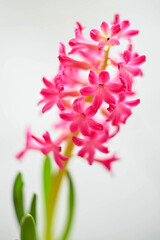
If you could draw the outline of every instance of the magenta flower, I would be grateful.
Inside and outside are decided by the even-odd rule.
[[[101,164],[106,168],[107,168],[108,171],[111,171],[111,167],[112,163],[119,160],[119,158],[114,154],[113,156],[103,159],[99,158],[101,159],[94,158],[94,162],[97,162]]]
[[[69,44],[72,48],[72,50],[68,53],[71,54],[72,54],[80,51],[85,49],[90,50],[96,50],[97,52],[98,48],[94,41],[85,38],[82,33],[83,28],[79,22],[76,22],[77,26],[75,30],[75,38],[71,39],[70,38]]]
[[[112,125],[119,126],[120,123],[126,124],[125,123],[128,117],[132,114],[131,107],[134,107],[140,103],[140,101],[139,99],[133,100],[125,100],[125,95],[126,94],[122,93],[119,95],[119,99],[117,100],[116,104],[110,104],[109,108],[107,109],[110,111],[110,115],[107,120],[107,121],[111,121]]]
[[[116,66],[118,67],[119,71],[119,77],[122,83],[126,85],[127,90],[131,91],[133,82],[133,77],[140,75],[142,75],[142,72],[139,66],[140,65],[145,62],[146,58],[144,55],[140,56],[137,56],[137,53],[136,55],[131,53],[130,51],[126,50],[125,50],[122,56],[123,60],[122,61],[113,59],[110,59],[111,63]]]
[[[82,146],[81,150],[78,152],[78,156],[87,158],[89,164],[92,164],[94,159],[95,151],[97,148],[100,152],[105,153],[109,153],[108,148],[103,145],[104,141],[104,139],[98,136],[97,133],[92,131],[89,136],[84,136],[86,137],[82,139],[74,136],[72,139],[75,145],[80,146],[78,147]]]
[[[75,100],[72,106],[72,110],[73,111],[60,113],[60,117],[64,120],[67,121],[71,121],[70,128],[71,132],[76,132],[79,130],[84,135],[89,135],[90,131],[90,129],[97,131],[101,131],[103,130],[103,126],[99,123],[92,119],[92,116],[95,115],[96,111],[94,112],[92,111],[91,113],[90,108],[83,109],[83,105],[84,99],[85,98],[81,97]]]
[[[67,161],[68,159],[69,158],[60,154],[61,150],[61,147],[56,145],[51,139],[50,136],[48,132],[45,132],[43,135],[43,139],[37,138],[36,136],[32,135],[29,129],[28,129],[26,133],[26,145],[24,149],[19,153],[16,155],[17,159],[21,159],[25,153],[29,150],[38,150],[42,152],[45,155],[50,154],[48,153],[52,152],[53,156],[55,160],[55,161],[60,168],[63,168],[63,163],[62,165],[61,161]]]
[[[118,14],[116,14],[114,18],[114,21],[111,23],[114,25],[120,24],[120,30],[117,36],[117,39],[124,38],[128,39],[127,40],[131,41],[131,38],[139,33],[139,30],[137,30],[129,29],[130,24],[128,20],[125,20],[121,22],[120,19],[120,15]]]
[[[111,27],[107,23],[103,21],[101,25],[101,31],[93,29],[90,32],[91,39],[86,38],[83,34],[83,26],[78,21],[75,31],[75,37],[69,40],[69,45],[72,49],[67,55],[64,44],[60,43],[59,54],[59,66],[58,71],[54,78],[50,81],[43,77],[44,88],[41,91],[42,99],[38,102],[42,104],[42,114],[56,105],[58,106],[60,119],[53,125],[54,129],[58,129],[61,133],[54,142],[51,140],[48,131],[43,135],[43,139],[36,138],[28,131],[27,135],[26,146],[16,157],[21,158],[28,149],[33,149],[38,150],[45,154],[52,152],[56,162],[61,169],[63,166],[62,162],[68,159],[60,153],[61,149],[58,145],[65,144],[73,137],[73,143],[81,147],[78,155],[88,160],[91,165],[93,161],[102,163],[109,171],[111,163],[118,159],[114,154],[113,157],[107,157],[108,151],[107,145],[111,138],[117,135],[120,130],[121,124],[124,124],[128,118],[132,113],[132,108],[140,103],[140,99],[131,100],[129,98],[137,93],[133,88],[134,78],[142,75],[141,64],[145,62],[145,56],[132,51],[131,39],[138,33],[138,30],[130,30],[130,25],[128,20],[120,21],[119,15],[116,15]],[[114,59],[110,50],[113,45],[119,45],[121,37],[129,40],[129,47],[124,51],[118,53],[118,57]],[[115,66],[117,70],[115,76],[110,78],[110,69],[109,65]],[[101,159],[96,152],[103,152],[105,155],[104,159]],[[79,138],[77,134],[83,134],[83,139]]]
[[[87,96],[94,96],[93,99],[93,107],[97,110],[99,109],[103,101],[104,101],[109,104],[111,103],[115,103],[115,98],[113,93],[121,92],[124,88],[125,87],[121,84],[116,83],[114,82],[110,82],[110,77],[108,72],[106,71],[101,71],[98,76],[93,70],[90,70],[89,78],[89,82],[91,85],[83,87],[80,91],[82,95]]]
[[[46,112],[47,111],[51,108],[52,108],[55,103],[61,111],[65,110],[65,102],[66,104],[68,103],[64,100],[63,99],[67,96],[77,96],[80,94],[76,91],[71,91],[73,90],[68,91],[64,91],[64,87],[62,83],[60,82],[58,82],[56,83],[57,78],[54,79],[54,82],[49,81],[45,78],[43,76],[43,81],[46,87],[47,88],[43,88],[40,93],[43,97],[43,99],[39,101],[39,105],[41,103],[45,103],[44,107],[42,109],[42,113]]]
[[[87,63],[83,61],[78,61],[71,58],[67,56],[65,52],[61,52],[59,55],[59,57],[58,57],[60,62],[64,68],[68,68],[69,67],[73,68],[77,68],[85,70],[91,69],[91,68],[90,64]]]
[[[91,38],[96,41],[100,43],[98,45],[99,49],[103,49],[106,45],[118,45],[120,44],[118,40],[115,36],[119,33],[120,29],[120,25],[119,24],[115,25],[110,28],[109,29],[109,25],[105,22],[102,22],[101,27],[101,33],[100,31],[96,29],[92,29],[90,33]]]

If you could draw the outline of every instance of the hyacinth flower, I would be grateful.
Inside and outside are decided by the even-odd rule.
[[[53,158],[54,156],[55,161],[60,168],[63,168],[63,163],[62,165],[61,160],[63,161],[67,161],[68,159],[67,157],[60,154],[61,150],[61,147],[56,145],[51,139],[49,133],[47,132],[44,133],[42,137],[44,138],[42,139],[41,139],[31,134],[30,130],[28,129],[27,128],[26,135],[26,145],[24,149],[19,153],[15,156],[19,159],[21,159],[25,153],[29,150],[36,150],[40,151],[45,155],[49,154],[51,151],[53,154]]]
[[[101,33],[100,31],[96,29],[92,29],[90,33],[91,38],[95,41],[99,42],[98,47],[100,48],[98,49],[103,49],[106,45],[110,46],[111,45],[119,45],[120,43],[116,37],[116,36],[119,32],[120,30],[120,26],[119,24],[115,25],[113,25],[110,29],[109,26],[106,22],[102,22],[101,27]]]
[[[45,103],[44,107],[42,109],[42,113],[46,112],[47,111],[51,108],[52,108],[55,103],[61,111],[65,110],[65,105],[67,105],[67,102],[64,98],[68,96],[72,96],[74,97],[79,95],[80,94],[76,91],[68,90],[70,91],[65,91],[64,88],[63,83],[62,85],[61,81],[56,84],[56,82],[57,78],[54,79],[54,82],[50,81],[49,81],[45,78],[43,78],[43,81],[46,87],[47,88],[43,88],[40,93],[43,97],[43,99],[39,101],[39,104],[44,103]]]
[[[89,83],[92,85],[83,87],[80,91],[81,94],[85,96],[94,96],[93,101],[93,110],[95,109],[99,109],[102,104],[103,100],[104,101],[109,104],[111,103],[115,103],[115,98],[113,94],[114,93],[121,92],[124,88],[122,84],[114,83],[116,82],[111,82],[109,81],[110,79],[109,73],[106,71],[101,71],[97,77],[97,74],[92,70],[91,69],[89,76]]]
[[[128,40],[131,41],[132,37],[137,35],[139,32],[139,30],[131,29],[129,29],[130,25],[130,22],[127,20],[120,21],[120,16],[119,14],[115,14],[114,19],[112,23],[114,25],[115,25],[119,24],[120,26],[120,30],[117,36],[117,39],[123,38]]]
[[[139,66],[140,65],[144,63],[146,59],[144,55],[140,56],[133,54],[129,51],[127,50],[126,49],[122,55],[122,61],[120,60],[110,59],[111,62],[114,66],[118,67],[119,71],[119,78],[124,85],[126,86],[127,90],[131,91],[133,82],[133,77],[140,76],[142,76],[143,75],[141,70]]]
[[[75,32],[75,36],[69,40],[70,51],[67,54],[64,43],[60,43],[58,58],[59,62],[58,70],[53,79],[49,80],[45,77],[42,78],[44,86],[40,92],[42,98],[38,104],[42,105],[42,114],[55,108],[57,109],[57,120],[52,125],[52,129],[50,133],[46,131],[42,138],[35,137],[28,129],[26,136],[26,143],[24,148],[16,155],[17,159],[22,159],[25,155],[27,151],[39,151],[46,156],[44,162],[44,174],[45,216],[44,240],[53,240],[57,239],[62,240],[68,239],[69,234],[73,217],[74,197],[73,181],[67,167],[69,162],[76,158],[76,156],[88,161],[89,165],[96,164],[103,167],[111,173],[112,167],[119,159],[118,155],[111,152],[108,146],[110,141],[119,133],[122,124],[126,124],[132,113],[132,108],[137,106],[141,100],[135,97],[136,91],[134,87],[136,78],[142,75],[141,65],[146,61],[145,55],[140,55],[132,51],[132,37],[138,35],[138,30],[133,30],[129,28],[130,24],[128,20],[120,21],[120,16],[116,14],[114,20],[111,25],[104,21],[101,23],[101,31],[92,29],[88,38],[83,35],[83,26],[77,21]],[[54,225],[56,221],[54,220],[58,196],[63,180],[67,178],[69,182],[69,203],[68,216],[65,229],[60,238],[56,236]],[[126,49],[121,49],[121,40],[128,39]],[[117,52],[117,57],[113,56],[111,50],[113,46]],[[56,138],[52,142],[52,132],[58,131]],[[109,69],[115,70],[115,75],[111,74]],[[54,174],[52,168],[52,162],[55,163]],[[15,208],[17,213],[18,205]],[[21,212],[20,216],[24,217]],[[36,214],[32,213],[32,217]],[[56,119],[54,114],[53,119]],[[56,165],[58,168],[56,172]]]
[[[93,163],[93,159],[95,154],[95,150],[97,149],[102,152],[104,153],[108,153],[109,152],[107,147],[102,144],[102,143],[106,142],[103,138],[99,137],[96,132],[92,131],[91,130],[90,134],[83,139],[79,138],[74,136],[72,139],[75,145],[80,146],[82,146],[81,150],[78,152],[78,156],[83,157],[87,155],[87,159],[90,165],[91,164]]]
[[[108,110],[110,113],[109,118],[108,116],[107,121],[109,121],[113,124],[111,125],[119,126],[122,122],[124,125],[128,117],[132,114],[131,107],[133,107],[137,106],[140,102],[140,100],[139,99],[133,100],[125,100],[125,95],[126,94],[122,93],[120,94],[119,95],[119,99],[118,99],[116,104],[110,104]]]
[[[72,107],[73,110],[70,112],[66,112],[60,113],[60,116],[63,120],[72,122],[70,126],[71,133],[72,132],[76,132],[79,130],[84,135],[89,135],[89,131],[90,127],[92,130],[100,131],[103,130],[103,126],[99,123],[94,120],[93,120],[92,116],[95,115],[96,111],[92,112],[88,109],[90,108],[83,109],[83,104],[84,98],[82,97],[76,99],[73,104]]]

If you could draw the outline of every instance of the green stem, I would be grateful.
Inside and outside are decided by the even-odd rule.
[[[59,169],[57,175],[52,178],[51,189],[51,190],[48,201],[47,214],[46,213],[47,219],[45,236],[45,240],[53,240],[52,235],[52,223],[55,210],[56,203],[58,195],[63,178],[63,177],[66,173],[66,169],[69,161],[66,161],[64,164],[64,165],[63,169]],[[70,158],[71,156],[74,145],[72,140],[72,136],[71,136],[68,141],[68,144],[65,152],[64,155]],[[78,131],[77,133],[73,135],[76,136],[78,135]]]

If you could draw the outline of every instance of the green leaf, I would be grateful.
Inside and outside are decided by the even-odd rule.
[[[37,195],[35,194],[33,194],[32,201],[31,202],[30,213],[33,217],[36,224],[36,207],[37,199]]]
[[[13,192],[13,199],[16,215],[19,223],[20,223],[22,218],[23,218],[24,214],[24,210],[23,195],[23,187],[24,183],[23,185],[22,174],[20,173],[18,173],[14,183]]]
[[[70,174],[69,173],[68,171],[66,175],[67,176],[69,183],[69,192],[68,207],[68,215],[66,223],[63,234],[62,235],[60,239],[61,240],[66,240],[70,232],[71,227],[73,219],[74,208],[75,204],[75,193],[72,179]]]
[[[43,171],[43,183],[44,193],[44,197],[46,205],[47,206],[48,197],[50,189],[52,177],[52,169],[50,157],[47,154],[44,160]]]
[[[33,218],[30,214],[26,214],[23,218],[21,222],[21,240],[36,240],[36,231],[35,222]]]

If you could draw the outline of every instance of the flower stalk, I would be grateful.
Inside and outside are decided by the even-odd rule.
[[[71,157],[74,146],[77,146],[77,156],[87,160],[90,165],[94,163],[101,164],[110,172],[112,163],[119,159],[116,154],[111,154],[108,147],[109,140],[118,134],[122,124],[125,124],[127,120],[132,113],[132,108],[136,106],[140,103],[140,99],[133,99],[136,92],[134,88],[135,78],[143,75],[140,65],[144,63],[146,58],[133,50],[132,43],[132,38],[137,35],[139,31],[130,29],[130,24],[128,20],[120,21],[120,16],[116,14],[110,26],[104,21],[101,23],[100,30],[94,29],[90,30],[90,39],[84,38],[83,31],[84,27],[78,22],[75,31],[75,37],[69,40],[70,52],[66,53],[64,44],[60,42],[59,55],[59,65],[58,72],[53,79],[49,80],[45,77],[42,79],[44,86],[40,93],[43,98],[37,103],[42,105],[42,113],[45,113],[54,107],[57,107],[59,111],[59,121],[54,125],[54,129],[60,128],[61,132],[57,139],[53,140],[50,133],[47,130],[40,138],[32,134],[31,130],[27,128],[26,135],[26,143],[24,148],[16,155],[17,159],[21,159],[25,155],[28,150],[36,150],[47,156],[51,154],[59,169],[52,177],[46,192],[46,222],[44,236],[44,240],[55,240],[55,213],[58,197],[63,180],[67,172],[70,183],[70,192],[72,192],[72,181],[67,169],[68,164]],[[122,51],[117,54],[117,58],[112,57],[110,51],[111,46],[118,49],[122,41],[126,41],[126,50]],[[71,225],[73,208],[69,217],[69,223],[61,240],[67,239],[69,230]],[[109,64],[115,71],[115,76],[112,77],[106,69]],[[67,143],[66,150],[61,154],[63,141]],[[74,56],[78,55],[78,59]]]

